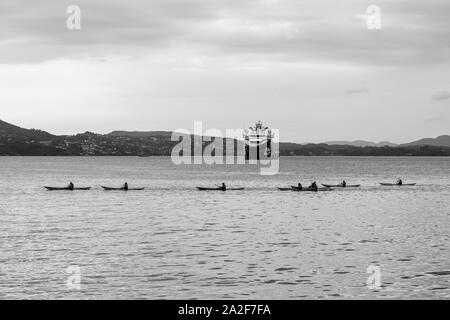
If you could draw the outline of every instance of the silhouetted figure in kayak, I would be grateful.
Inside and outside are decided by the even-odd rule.
[[[314,181],[309,187],[310,190],[313,191],[318,191],[317,183]]]
[[[126,181],[123,186],[123,190],[127,191],[128,189],[128,184]]]
[[[226,190],[226,186],[225,183],[222,183],[222,188],[221,186],[223,192],[224,191]]]
[[[396,184],[401,186],[403,183],[402,179],[400,178],[398,178],[397,182],[398,183]]]
[[[342,187],[346,187],[347,184],[345,180],[343,180],[342,184],[341,182]]]
[[[298,183],[297,189],[298,188],[299,190],[303,190],[301,189],[303,188],[301,183]]]
[[[70,182],[67,188],[69,190],[73,190],[74,188],[74,184],[71,182]]]

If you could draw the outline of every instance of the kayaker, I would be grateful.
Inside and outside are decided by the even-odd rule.
[[[401,186],[403,183],[402,179],[400,178],[398,178],[397,182],[398,183],[396,184]]]
[[[224,191],[226,190],[226,186],[225,183],[222,183],[222,188],[221,186],[223,192]]]
[[[74,184],[71,182],[70,182],[67,188],[69,189],[67,190],[73,190],[74,188]]]
[[[342,183],[341,182],[342,187],[346,187],[346,182],[344,179]]]
[[[126,181],[123,186],[123,190],[127,191],[128,189],[128,184]]]
[[[309,187],[310,190],[312,191],[316,191],[318,190],[317,183],[314,181]]]
[[[302,188],[303,188],[301,183],[298,183],[298,187],[296,187],[300,190],[302,190]]]

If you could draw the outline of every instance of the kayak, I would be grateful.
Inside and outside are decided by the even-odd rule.
[[[239,190],[243,190],[246,188],[227,188],[224,190],[221,188],[223,187],[216,187],[212,188],[204,187],[198,187],[196,188],[200,191],[225,191],[231,190],[234,191]]]
[[[123,187],[119,188],[115,188],[102,186],[102,187],[105,191],[138,191],[146,189],[142,187],[143,188],[129,188],[126,190]]]
[[[293,188],[280,187],[276,187],[281,191],[291,191],[292,189]]]
[[[44,188],[45,188],[49,191],[60,191],[65,190],[69,191],[76,190],[89,190],[92,188],[90,187],[75,188],[71,189],[67,187],[59,188],[61,187],[49,187],[45,186]]]
[[[344,186],[340,184],[336,185],[322,184],[325,187],[330,188],[347,188],[356,187],[360,187],[360,185],[359,184],[355,185],[347,185],[344,187]]]
[[[303,192],[317,192],[308,188],[304,188],[300,189],[296,186],[292,186],[291,189],[292,191]],[[328,188],[318,188],[317,191],[331,191],[334,189]]]
[[[404,184],[400,185],[396,183],[380,183],[380,185],[385,186],[414,186],[417,184],[415,183],[411,183],[407,184],[403,183]]]

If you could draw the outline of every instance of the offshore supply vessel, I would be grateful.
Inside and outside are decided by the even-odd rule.
[[[245,130],[243,135],[245,144],[245,160],[260,160],[262,155],[266,158],[270,158],[272,155],[272,141],[274,137],[274,133],[272,131],[269,127],[263,125],[262,121],[258,121],[254,126],[250,126],[249,128]]]

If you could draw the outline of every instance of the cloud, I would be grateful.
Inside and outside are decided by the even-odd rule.
[[[82,11],[82,31],[70,31],[66,29],[66,7],[74,2],[70,0],[57,1],[51,0],[30,1],[22,0],[2,0],[0,7],[0,63],[28,63],[69,58],[85,59],[83,58],[144,56],[176,52],[182,55],[186,52],[221,60],[257,59],[270,62],[374,65],[378,66],[411,65],[425,65],[447,60],[450,47],[450,21],[446,13],[450,11],[450,3],[445,0],[403,0],[397,1],[379,0],[377,4],[382,9],[382,29],[375,32],[366,29],[365,21],[357,17],[365,14],[367,6],[358,0],[348,0],[338,6],[331,0],[318,2],[311,0],[302,1],[290,0],[271,1],[251,0],[230,1],[224,0],[153,0],[149,1],[127,0],[76,0]]]
[[[356,89],[350,89],[345,92],[346,95],[351,95],[367,93],[370,91],[366,88],[358,88]]]
[[[430,117],[425,119],[425,122],[432,123],[436,123],[443,122],[447,120],[445,117],[439,116],[433,116],[435,117]]]
[[[444,91],[439,91],[432,95],[432,99],[436,101],[450,100],[450,92],[448,91],[446,91],[442,90]]]

